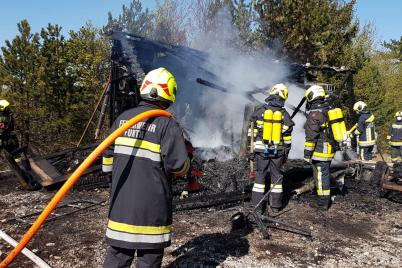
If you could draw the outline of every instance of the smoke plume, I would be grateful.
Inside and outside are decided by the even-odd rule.
[[[193,67],[188,67],[185,74],[179,74],[179,77],[186,77],[186,80],[178,79],[179,88],[177,101],[174,106],[174,112],[180,123],[186,130],[194,145],[198,147],[211,147],[234,146],[234,151],[238,150],[242,130],[245,105],[251,103],[245,92],[258,88],[268,89],[277,83],[285,83],[289,89],[289,98],[286,102],[296,107],[303,95],[304,90],[295,85],[289,83],[285,80],[288,74],[287,64],[277,61],[270,51],[265,50],[246,52],[238,48],[239,35],[232,23],[229,12],[223,10],[217,14],[218,22],[214,24],[217,26],[213,32],[204,33],[194,41],[194,47],[206,53],[206,59],[200,63],[202,68],[209,72],[200,72],[199,68]],[[302,154],[304,139],[304,123],[305,119],[302,114],[298,114],[294,119],[296,126],[293,133],[293,146],[290,154],[290,158],[302,158]],[[218,83],[227,88],[228,92],[224,92],[194,83],[198,77]],[[263,103],[267,95],[257,94],[253,96]],[[219,159],[232,157],[227,153],[219,153]],[[186,60],[190,66],[195,60],[190,57]],[[287,106],[288,113],[293,113]]]

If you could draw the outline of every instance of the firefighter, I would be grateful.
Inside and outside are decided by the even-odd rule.
[[[182,176],[186,174],[189,168],[189,160],[181,128],[173,118],[157,117],[138,123],[124,133],[103,155],[103,172],[112,172],[112,184],[106,236],[108,247],[103,267],[130,267],[136,252],[137,258],[137,267],[161,267],[164,249],[171,244],[172,206],[172,198],[171,181],[174,176]],[[176,84],[174,76],[164,68],[159,68],[149,72],[144,78],[140,91],[142,99],[137,107],[127,110],[117,117],[111,128],[112,132],[131,118],[143,112],[154,109],[167,109],[176,99]]]
[[[305,161],[311,163],[313,167],[313,174],[318,196],[316,204],[312,204],[312,206],[322,210],[328,210],[331,204],[330,187],[330,163],[334,156],[335,152],[336,143],[330,130],[328,112],[331,109],[329,104],[326,99],[326,93],[323,87],[318,85],[312,85],[305,93],[305,97],[307,102],[306,107],[308,114],[305,126],[305,136],[304,157]]]
[[[359,116],[354,133],[356,136],[359,149],[359,156],[360,160],[372,160],[373,154],[373,149],[376,142],[375,124],[374,122],[375,116],[367,109],[367,105],[363,101],[359,101],[354,104],[353,109]]]
[[[292,138],[291,134],[293,129],[294,124],[289,114],[284,107],[285,102],[288,97],[288,88],[283,84],[275,84],[269,91],[269,95],[265,100],[265,104],[257,108],[250,118],[255,130],[249,132],[254,134],[255,140],[253,146],[254,150],[252,158],[255,164],[254,170],[255,176],[255,181],[252,190],[251,205],[256,206],[267,191],[272,188],[269,198],[269,202],[270,206],[273,211],[278,211],[282,209],[283,187],[283,176],[280,169],[286,160],[290,150]],[[262,212],[264,214],[264,207]]]
[[[6,150],[9,154],[13,156],[15,161],[18,163],[21,159],[21,153],[15,153],[16,150],[19,149],[19,143],[16,135],[14,131],[14,123],[13,114],[10,108],[10,103],[6,100],[2,99],[4,100],[0,100],[0,148]]]
[[[398,111],[395,115],[395,121],[392,125],[391,129],[390,130],[390,134],[387,138],[391,147],[391,160],[393,164],[393,170],[394,174],[398,174],[398,178],[402,172],[402,111]]]

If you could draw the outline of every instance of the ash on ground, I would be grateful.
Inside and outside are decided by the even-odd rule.
[[[392,194],[388,199],[380,198],[367,180],[346,179],[345,196],[337,195],[329,212],[319,212],[307,205],[315,200],[316,196],[308,192],[298,198],[290,197],[286,208],[277,214],[269,213],[276,218],[311,230],[313,236],[312,240],[296,234],[273,228],[269,229],[270,239],[264,240],[258,230],[246,229],[231,231],[230,217],[238,210],[239,202],[235,202],[230,206],[218,206],[200,209],[179,211],[174,214],[174,234],[171,246],[165,250],[165,257],[163,263],[165,267],[350,267],[402,267],[402,207],[399,194]],[[53,215],[27,247],[54,267],[102,267],[106,246],[104,239],[107,217],[109,189],[104,188],[87,191],[71,191]],[[24,217],[35,213],[40,213],[55,193],[44,190],[36,191],[22,190],[12,175],[0,176],[0,229],[17,240],[21,237],[35,219],[35,215]],[[230,192],[236,187],[241,190],[241,181],[248,180],[248,169],[245,162],[237,159],[233,159],[225,162],[209,161],[199,162],[205,175],[201,180],[203,190],[215,194]],[[289,161],[286,168],[285,185],[292,185],[306,179],[308,175],[303,173],[299,167],[304,164]],[[10,267],[35,267],[30,260],[21,254]],[[0,239],[0,259],[4,258],[11,248],[6,242]]]

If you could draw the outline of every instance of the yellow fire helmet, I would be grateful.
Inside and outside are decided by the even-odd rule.
[[[0,111],[4,111],[10,104],[7,100],[0,100]]]
[[[170,104],[174,103],[176,96],[177,89],[177,85],[174,76],[165,68],[162,67],[157,69],[150,71],[145,77],[141,86],[140,90],[140,94],[142,98],[152,101],[158,101],[167,102]]]
[[[399,111],[395,113],[395,117],[402,117],[402,111]]]
[[[279,83],[279,84],[274,85],[271,89],[269,93],[271,95],[278,95],[284,100],[286,100],[288,97],[288,89],[283,83]]]
[[[323,99],[326,97],[326,93],[323,87],[319,85],[313,85],[308,88],[304,95],[307,101],[310,102],[319,99]]]
[[[367,106],[367,104],[362,101],[359,101],[355,103],[353,107],[353,110],[358,113],[362,112]]]

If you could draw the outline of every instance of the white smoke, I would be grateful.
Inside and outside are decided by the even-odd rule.
[[[202,34],[194,43],[194,47],[207,53],[207,58],[202,67],[215,75],[214,82],[219,81],[220,85],[227,87],[230,93],[226,93],[200,85],[195,88],[186,88],[179,90],[178,103],[174,111],[178,113],[178,118],[182,125],[189,130],[191,139],[194,145],[198,147],[208,147],[233,146],[232,139],[238,146],[243,126],[244,107],[251,101],[246,97],[246,92],[258,87],[271,88],[274,84],[283,82],[289,87],[289,97],[287,104],[297,105],[303,96],[304,90],[285,81],[288,71],[286,64],[278,62],[272,54],[266,50],[256,51],[247,53],[236,47],[239,37],[235,28],[232,24],[229,12],[223,10],[216,15],[219,21],[214,31]],[[299,113],[294,119],[296,124],[293,134],[293,146],[290,154],[290,158],[302,158],[303,154],[305,116]],[[255,96],[262,103],[266,97],[263,93]],[[196,79],[200,73],[195,72],[186,75]],[[292,111],[287,107],[288,111],[291,115]],[[210,77],[200,77],[206,80]]]

